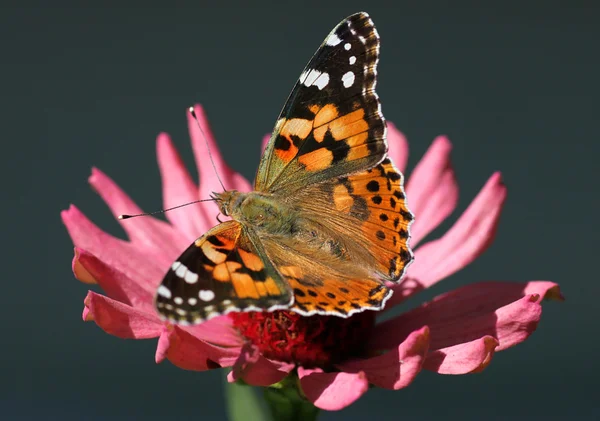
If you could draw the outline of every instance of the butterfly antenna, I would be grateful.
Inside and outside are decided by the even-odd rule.
[[[144,213],[132,215],[123,214],[118,216],[118,220],[123,220],[141,216],[148,216],[166,212],[200,202],[213,201],[216,199],[212,198],[210,199],[206,199],[198,200],[183,204],[177,206],[162,210],[148,213]]]
[[[226,189],[222,181],[219,176],[215,163],[213,159],[209,143],[207,138],[200,124],[194,109],[194,107],[189,107],[189,111],[192,116],[195,120],[204,140],[207,147],[209,159],[210,159],[213,169],[220,184],[224,192]]]

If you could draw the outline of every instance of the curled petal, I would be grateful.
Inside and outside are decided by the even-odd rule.
[[[166,358],[177,367],[187,370],[202,371],[215,368],[226,367],[233,365],[239,353],[239,348],[226,348],[213,345],[199,339],[177,326],[166,325],[162,327],[155,357],[156,362],[159,363]]]
[[[199,104],[194,107],[198,122],[188,112],[188,126],[192,142],[192,146],[198,170],[200,182],[199,191],[199,198],[204,199],[209,198],[212,192],[219,192],[223,190],[219,182],[216,174],[218,173],[226,189],[230,190],[234,189],[240,191],[251,191],[251,186],[244,177],[230,169],[222,157],[203,109]],[[207,202],[204,208],[209,221],[216,221],[216,217],[218,212],[218,206],[213,202]],[[214,169],[210,161],[211,155],[215,167]],[[198,127],[198,123],[201,126],[202,130]]]
[[[393,287],[395,293],[386,307],[388,309],[421,289],[426,288],[466,266],[486,250],[493,240],[501,212],[506,196],[506,189],[501,180],[500,173],[495,173],[488,181],[468,208],[454,225],[442,238],[427,243],[417,249],[415,253],[415,260],[408,269],[405,281]],[[409,288],[405,288],[406,283],[414,284]]]
[[[394,163],[397,169],[404,174],[406,167],[409,154],[409,148],[407,140],[404,134],[398,130],[394,124],[387,120],[387,132],[388,150],[388,154]]]
[[[157,157],[161,175],[163,196],[163,205],[165,209],[191,202],[200,199],[197,186],[196,186],[168,135],[163,133],[157,137]],[[182,208],[172,212],[166,212],[165,216],[180,232],[190,242],[208,230],[213,221],[209,221],[207,216],[203,210],[205,205],[201,203]]]
[[[133,244],[116,238],[104,232],[83,215],[74,205],[67,210],[62,212],[61,217],[76,247],[85,250],[90,254],[130,279],[135,280],[144,288],[153,292],[166,269],[141,251]]]
[[[74,246],[74,256],[72,262],[72,270],[75,278],[84,283],[89,284],[97,284],[97,281],[81,263],[79,260],[80,254],[80,249]]]
[[[143,252],[152,254],[157,261],[163,261],[166,268],[176,258],[180,251],[188,245],[186,240],[168,224],[150,216],[119,221],[134,245]],[[115,216],[122,214],[137,214],[143,212],[113,181],[101,171],[94,168],[89,179],[91,185],[101,196]]]
[[[136,309],[128,305],[90,291],[84,301],[85,305],[83,316],[84,321],[93,321],[106,332],[115,336],[127,339],[145,339],[159,336],[162,328],[161,324],[156,316],[151,313],[138,309]]]
[[[112,267],[107,265],[85,250],[75,247],[75,255],[74,260],[78,261],[73,265],[78,268],[78,272],[75,272],[75,276],[82,272],[88,275],[98,283],[110,298],[151,313],[153,312],[152,302],[153,298],[152,293],[146,288]]]
[[[498,350],[505,349],[525,340],[535,329],[541,316],[540,297],[550,298],[561,297],[556,284],[549,282],[514,283],[508,282],[485,282],[466,286],[439,296],[420,307],[377,325],[373,334],[371,346],[376,349],[391,349],[415,329],[425,325],[429,326],[431,333],[430,349],[434,350],[450,347],[482,338],[487,335],[497,338],[499,343]]]
[[[356,373],[361,371],[365,373],[369,382],[379,387],[389,389],[397,390],[408,386],[414,379],[420,371],[426,356],[429,346],[429,330],[426,326],[414,332],[413,332],[395,349],[378,356],[363,360],[355,360],[339,365],[340,369],[346,372]]]
[[[432,352],[427,356],[423,368],[442,374],[463,374],[479,372],[486,368],[489,364],[499,343],[497,339],[491,336],[484,336],[484,337],[468,342],[436,350]]]
[[[346,373],[342,372],[332,373],[325,373],[318,369],[308,370],[298,366],[298,373],[302,390],[309,401],[319,408],[332,411],[336,410],[340,410],[350,405],[364,394],[368,389],[368,380],[364,372],[352,373]]]
[[[257,348],[251,345],[244,347],[233,367],[233,369],[228,375],[228,382],[234,382],[240,379],[251,385],[265,387],[281,381],[293,370],[295,364],[270,360],[262,356]]]
[[[409,207],[415,216],[415,220],[411,227],[411,246],[415,246],[429,233],[434,229],[455,209],[458,199],[458,188],[450,159],[450,154],[452,146],[449,140],[444,135],[436,138],[422,159],[415,168],[408,181],[406,189],[407,202]]]

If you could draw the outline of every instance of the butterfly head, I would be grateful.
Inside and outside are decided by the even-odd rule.
[[[234,213],[234,209],[239,207],[240,204],[244,199],[245,194],[242,193],[236,190],[230,190],[228,191],[224,191],[220,193],[213,193],[211,197],[218,205],[221,213],[226,216],[230,216]]]

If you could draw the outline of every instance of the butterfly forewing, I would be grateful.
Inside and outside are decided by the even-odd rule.
[[[375,92],[376,70],[379,54],[379,37],[367,13],[359,13],[349,17],[336,26],[313,56],[295,85],[278,119],[271,139],[261,160],[255,183],[256,190],[261,191],[290,193],[311,184],[371,167],[382,160],[387,150],[385,139],[385,125],[380,109],[379,101]]]
[[[246,228],[236,221],[228,221],[215,227],[193,243],[172,265],[158,289],[156,297],[156,306],[162,317],[174,323],[185,324],[199,323],[212,317],[232,311],[271,310],[288,307],[293,300],[289,285],[285,282],[266,256],[260,244],[255,244]]]

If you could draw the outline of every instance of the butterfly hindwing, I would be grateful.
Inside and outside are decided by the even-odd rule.
[[[292,288],[296,299],[290,309],[295,312],[305,315],[319,314],[324,315],[333,315],[341,317],[348,317],[355,313],[361,312],[365,310],[381,310],[392,293],[390,289],[382,282],[366,278],[349,279],[332,276],[326,276],[318,281],[308,279],[302,268],[293,266],[283,266],[279,269]]]
[[[376,70],[379,54],[379,37],[367,13],[358,13],[349,17],[336,26],[311,59],[293,89],[278,119],[271,139],[260,162],[254,189],[259,191],[291,193],[310,184],[372,167],[382,160],[387,151],[385,139],[385,123],[381,114],[379,101],[375,92]]]
[[[413,259],[413,255],[409,246],[410,234],[409,228],[414,218],[407,206],[403,186],[403,176],[394,166],[390,159],[386,159],[372,169],[336,180],[332,189],[332,196],[333,202],[338,204],[340,212],[350,212],[358,207],[354,203],[360,203],[360,211],[354,214],[368,248],[373,256],[372,260],[375,271],[384,279],[395,282],[400,280],[406,269]]]
[[[237,221],[228,221],[213,228],[197,240],[174,262],[157,290],[156,307],[163,318],[175,323],[184,324],[193,324],[230,311],[271,310],[288,307],[294,299],[288,285],[266,257],[261,245],[252,239],[252,232]]]

